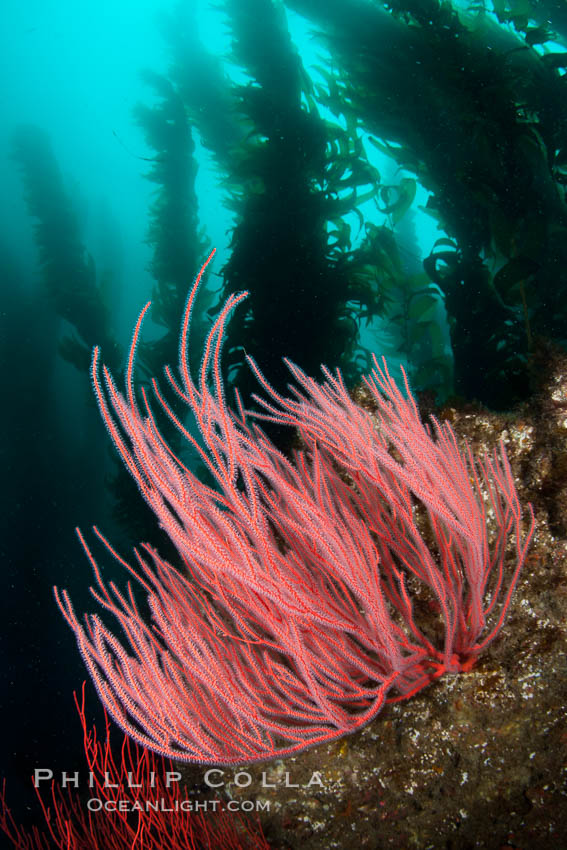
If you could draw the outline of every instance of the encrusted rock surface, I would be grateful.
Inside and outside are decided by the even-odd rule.
[[[269,802],[269,810],[260,815],[268,840],[278,850],[329,850],[333,848],[411,848],[556,850],[567,845],[567,357],[554,354],[547,373],[549,377],[528,407],[509,415],[497,415],[475,408],[446,407],[439,416],[450,420],[458,436],[470,440],[475,455],[492,449],[501,437],[505,442],[523,504],[532,501],[537,521],[535,537],[513,599],[510,614],[500,634],[469,673],[446,676],[406,702],[386,706],[376,719],[361,732],[286,760],[213,774],[214,781],[226,783],[209,796]],[[206,768],[190,770],[192,782],[202,782]],[[366,402],[364,390],[358,392],[358,401]]]

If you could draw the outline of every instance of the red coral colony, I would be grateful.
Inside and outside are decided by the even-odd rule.
[[[263,412],[246,412],[237,393],[234,410],[227,405],[219,366],[224,333],[230,313],[247,295],[230,295],[207,337],[197,384],[191,377],[188,362],[188,335],[196,293],[210,254],[192,288],[181,327],[180,381],[166,368],[168,384],[187,407],[201,436],[174,412],[155,380],[151,383],[156,401],[214,478],[214,489],[197,478],[163,439],[146,389],[137,402],[133,380],[134,357],[146,306],[137,322],[128,362],[125,394],[120,393],[106,366],[100,375],[98,348],[94,353],[91,372],[100,411],[118,452],[178,554],[179,565],[169,564],[148,544],[135,551],[136,567],[126,562],[95,528],[95,535],[146,591],[152,624],[140,613],[131,586],[124,595],[113,582],[106,585],[84,536],[78,532],[95,574],[94,598],[115,619],[127,639],[121,642],[96,614],[79,622],[66,590],[55,594],[105,708],[129,737],[163,757],[214,764],[236,764],[294,753],[356,730],[376,716],[386,700],[406,699],[443,673],[467,670],[503,625],[534,528],[533,510],[528,506],[527,530],[522,530],[522,512],[504,445],[482,460],[474,459],[470,447],[460,448],[449,423],[423,424],[407,383],[402,394],[382,361],[364,381],[377,410],[373,415],[352,402],[340,375],[324,370],[324,383],[316,383],[291,362],[287,364],[296,383],[287,399],[276,393],[253,361],[248,359],[267,398],[256,398]],[[277,449],[257,423],[263,419],[297,429],[305,447],[290,460]]]

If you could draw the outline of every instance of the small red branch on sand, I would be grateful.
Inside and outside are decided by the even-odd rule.
[[[92,377],[100,412],[117,449],[145,499],[179,553],[180,564],[174,568],[146,544],[136,551],[136,568],[125,561],[95,528],[95,535],[144,588],[153,620],[151,627],[139,611],[130,585],[126,596],[112,583],[105,585],[91,550],[78,532],[95,574],[94,598],[115,617],[126,638],[122,643],[95,614],[79,622],[66,591],[55,593],[104,706],[125,732],[141,745],[176,759],[225,764],[264,760],[295,752],[356,730],[373,719],[387,700],[408,698],[443,673],[466,670],[502,627],[535,525],[530,506],[526,531],[514,482],[503,445],[489,457],[475,461],[469,447],[462,451],[448,422],[424,426],[405,379],[405,395],[397,388],[383,360],[365,380],[378,408],[375,418],[352,402],[339,374],[324,370],[325,382],[319,385],[292,363],[287,364],[296,383],[289,398],[278,396],[253,361],[249,361],[267,398],[256,398],[264,413],[246,413],[237,394],[235,411],[227,406],[220,370],[220,357],[226,321],[247,293],[230,296],[208,335],[197,383],[192,380],[188,364],[188,340],[192,310],[200,279],[212,253],[193,285],[182,322],[179,382],[167,368],[168,383],[185,403],[201,435],[176,416],[154,380],[152,389],[159,405],[203,462],[215,483],[214,489],[199,481],[162,438],[146,391],[139,406],[133,386],[133,364],[145,307],[135,328],[123,396],[94,351]],[[290,461],[277,450],[257,424],[262,418],[298,429],[306,447]],[[437,611],[436,619],[421,613],[427,607]]]

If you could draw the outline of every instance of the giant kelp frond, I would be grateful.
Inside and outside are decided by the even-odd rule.
[[[216,160],[220,167],[226,169],[231,150],[242,139],[242,129],[235,118],[231,84],[220,59],[209,51],[200,39],[196,19],[196,9],[193,3],[179,2],[173,11],[162,15],[162,32],[171,54],[171,66],[168,77],[173,81],[194,126],[198,129],[199,135],[203,144]]]
[[[22,125],[14,131],[12,153],[21,170],[29,214],[35,219],[34,232],[44,284],[57,313],[74,327],[76,334],[64,339],[60,349],[62,355],[79,368],[88,367],[89,352],[96,340],[107,340],[110,361],[116,366],[119,361],[119,351],[110,329],[110,312],[98,283],[94,259],[87,251],[81,237],[78,217],[67,190],[47,133],[35,125]]]
[[[224,296],[245,285],[252,293],[248,303],[229,329],[229,362],[246,397],[252,385],[247,370],[243,369],[244,351],[263,357],[272,380],[278,385],[287,380],[280,361],[285,352],[294,351],[293,357],[315,368],[325,355],[334,363],[347,364],[354,351],[359,322],[348,305],[360,292],[354,292],[345,261],[351,249],[350,227],[344,220],[364,199],[375,195],[380,177],[367,161],[354,125],[345,128],[320,116],[316,103],[315,90],[301,62],[280,6],[266,0],[247,0],[225,4],[233,38],[233,56],[251,80],[249,84],[235,87],[235,97],[247,134],[233,150],[225,188],[238,221],[231,242],[232,253],[223,271],[225,280]],[[363,296],[367,315],[379,311],[379,293],[368,288]]]
[[[152,319],[166,329],[166,334],[145,350],[144,357],[160,362],[172,362],[176,355],[176,318],[184,304],[187,282],[192,277],[192,269],[202,261],[206,248],[206,243],[200,231],[197,196],[195,186],[198,167],[195,155],[195,142],[184,103],[173,84],[167,78],[147,70],[142,77],[154,92],[158,101],[151,106],[140,104],[134,110],[135,119],[143,131],[148,145],[153,150],[152,165],[145,177],[157,186],[149,213],[150,219],[147,240],[153,251],[150,268],[154,281]]]

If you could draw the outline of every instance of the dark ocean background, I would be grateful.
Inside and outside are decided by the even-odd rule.
[[[90,568],[73,530],[98,525],[124,554],[141,538],[161,542],[135,489],[117,463],[94,401],[87,367],[94,344],[119,378],[136,317],[150,297],[154,311],[146,322],[138,372],[140,382],[177,358],[177,330],[189,285],[212,246],[217,249],[200,307],[191,358],[198,364],[202,337],[224,296],[245,288],[252,294],[231,325],[225,360],[226,378],[248,397],[255,387],[243,363],[243,351],[253,354],[277,387],[286,385],[281,356],[288,355],[315,376],[321,363],[341,368],[352,386],[366,369],[372,351],[407,367],[412,385],[430,407],[456,397],[504,410],[530,398],[538,339],[564,347],[567,295],[567,102],[565,85],[567,17],[561,3],[528,2],[520,13],[508,3],[374,2],[233,0],[217,2],[4,0],[0,6],[0,228],[1,532],[1,714],[0,775],[6,777],[8,802],[21,820],[38,820],[29,778],[36,766],[71,772],[80,762],[82,743],[72,697],[86,676],[74,639],[54,603],[53,584],[69,589],[77,611],[92,610]],[[93,689],[89,689],[88,718],[100,717]],[[119,568],[109,563],[105,575],[123,581]]]

